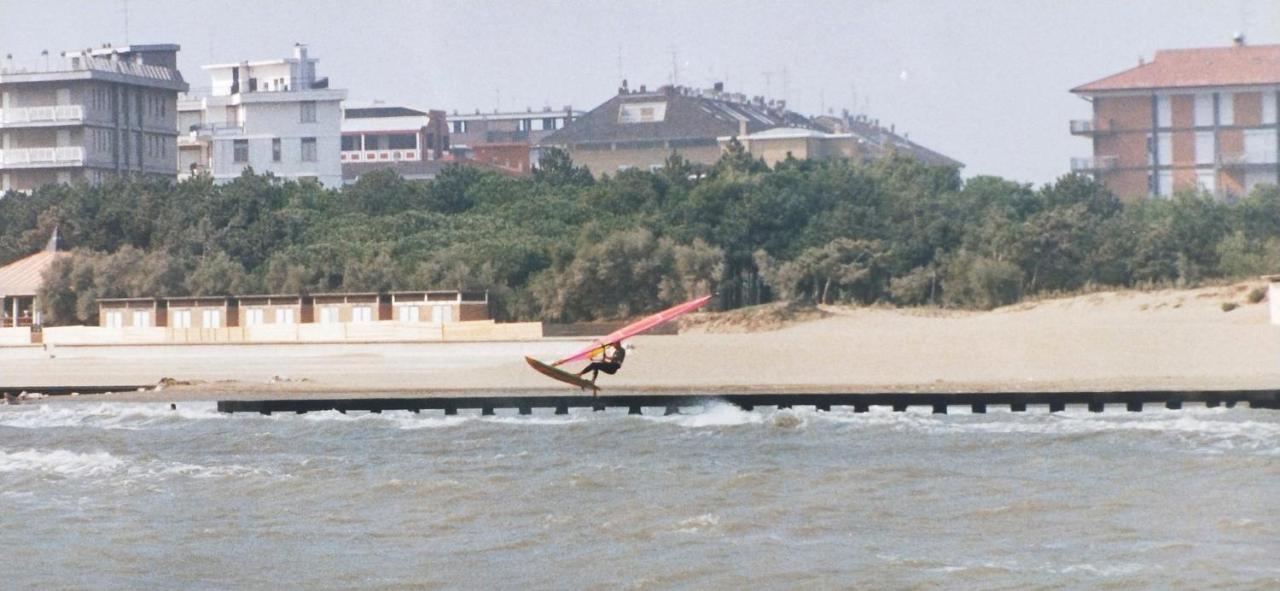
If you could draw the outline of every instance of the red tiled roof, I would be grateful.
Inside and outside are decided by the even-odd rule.
[[[34,296],[42,284],[42,275],[57,259],[66,256],[71,256],[69,252],[59,252],[44,250],[0,268],[0,295],[7,296]]]
[[[1072,89],[1073,93],[1088,93],[1120,90],[1280,84],[1280,45],[1243,46],[1163,50],[1157,51],[1153,61]]]

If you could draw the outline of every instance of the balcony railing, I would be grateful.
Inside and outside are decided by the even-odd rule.
[[[400,150],[380,150],[346,151],[341,152],[341,161],[346,162],[382,162],[405,161],[415,161],[421,159],[421,152],[415,149],[404,149]]]
[[[1113,124],[1110,119],[1087,119],[1083,120],[1070,120],[1070,133],[1073,135],[1094,135],[1112,132]]]
[[[0,124],[8,125],[38,123],[74,123],[83,121],[84,117],[83,107],[79,105],[59,105],[53,106],[27,107],[0,109]]]
[[[52,147],[50,148],[33,148],[0,150],[0,166],[16,166],[29,167],[78,165],[84,162],[84,149],[80,147]]]
[[[1277,164],[1277,152],[1273,150],[1260,150],[1254,151],[1219,154],[1219,165],[1226,167],[1239,167],[1255,165],[1266,165],[1271,166]]]
[[[1091,172],[1108,170],[1116,167],[1119,159],[1115,156],[1101,156],[1099,157],[1084,157],[1071,159],[1071,170],[1074,172]]]
[[[189,128],[189,132],[199,137],[208,137],[234,135],[240,135],[244,133],[244,127],[238,124],[222,122],[210,123],[193,125]]]

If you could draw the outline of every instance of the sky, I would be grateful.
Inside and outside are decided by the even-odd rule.
[[[993,175],[1040,185],[1067,173],[1070,157],[1090,155],[1089,141],[1068,134],[1068,120],[1090,117],[1090,104],[1068,92],[1072,87],[1127,69],[1163,48],[1226,46],[1238,31],[1252,44],[1280,44],[1280,3],[1275,0],[939,0],[747,1],[717,0],[580,1],[238,0],[0,0],[0,51],[20,63],[39,59],[40,52],[132,43],[178,43],[179,66],[192,88],[210,85],[200,65],[287,57],[296,42],[306,43],[333,87],[348,89],[349,99],[464,112],[572,107],[588,111],[611,97],[624,77],[633,88],[671,83],[701,87],[723,80],[728,91],[785,99],[793,110],[810,115],[847,108],[876,118],[917,142],[964,162],[964,176]]]

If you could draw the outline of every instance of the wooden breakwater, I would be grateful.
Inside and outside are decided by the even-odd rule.
[[[218,400],[217,410],[227,413],[302,413],[319,411],[358,412],[411,411],[442,411],[447,415],[455,415],[460,411],[477,411],[483,415],[491,415],[501,409],[513,409],[524,415],[532,414],[535,409],[554,409],[555,414],[567,414],[571,408],[588,408],[598,411],[614,408],[626,408],[630,414],[643,414],[645,409],[658,409],[664,414],[677,414],[680,409],[727,403],[743,409],[810,407],[822,412],[841,407],[865,413],[873,407],[886,407],[901,413],[912,407],[925,407],[938,414],[946,414],[951,407],[965,407],[974,413],[985,413],[991,407],[1005,407],[1014,412],[1026,412],[1030,406],[1047,406],[1050,412],[1061,412],[1069,405],[1085,406],[1092,412],[1103,412],[1108,405],[1136,413],[1149,405],[1178,410],[1189,404],[1209,407],[1246,405],[1251,408],[1280,409],[1280,390],[1223,390],[1193,391],[1153,390],[1134,391],[911,393],[733,393],[710,395],[658,394],[585,395],[469,396],[245,400]]]

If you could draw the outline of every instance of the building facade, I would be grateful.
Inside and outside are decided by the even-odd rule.
[[[638,90],[631,90],[624,83],[616,96],[541,141],[540,148],[554,147],[567,151],[575,163],[586,166],[597,176],[634,168],[659,169],[673,152],[679,152],[686,161],[710,165],[721,157],[721,137],[743,137],[775,128],[808,128],[812,126],[806,118],[788,111],[784,102],[766,101],[759,97],[749,99],[744,95],[724,92],[721,85],[705,90],[666,86],[652,92],[643,86]]]
[[[1231,47],[1159,50],[1151,62],[1078,87],[1071,91],[1092,103],[1092,119],[1071,121],[1070,133],[1091,140],[1093,156],[1072,159],[1071,170],[1094,175],[1120,198],[1169,197],[1176,191],[1200,190],[1224,199],[1245,196],[1258,184],[1280,182],[1280,136],[1277,132],[1277,103],[1280,98],[1280,45],[1248,46],[1240,36]]]
[[[536,152],[531,149],[540,144],[544,138],[566,127],[584,114],[567,106],[558,112],[547,106],[540,111],[529,109],[525,111],[482,113],[478,110],[471,114],[459,114],[456,110],[449,117],[450,144],[456,157],[465,160],[474,160],[517,174],[527,173],[536,162]]]
[[[179,45],[159,44],[70,51],[23,66],[8,58],[0,64],[0,192],[11,190],[29,191],[46,184],[78,182],[97,183],[109,177],[136,173],[174,179],[176,167],[176,106],[178,94],[189,88],[175,65]]]
[[[209,174],[218,182],[227,182],[241,175],[246,169],[294,180],[314,180],[328,187],[339,187],[342,183],[341,152],[342,101],[346,98],[346,90],[328,88],[328,78],[318,78],[316,74],[317,59],[309,57],[305,46],[297,45],[292,58],[203,66],[210,73],[211,85],[205,96],[192,96],[179,102],[178,128],[185,134],[179,140],[179,174],[183,177],[203,173]]]
[[[445,113],[439,110],[422,111],[405,107],[374,104],[360,107],[347,106],[343,111],[341,146],[341,159],[344,182],[353,183],[364,173],[376,170],[391,169],[407,179],[423,180],[435,177],[449,156],[450,138]]]

